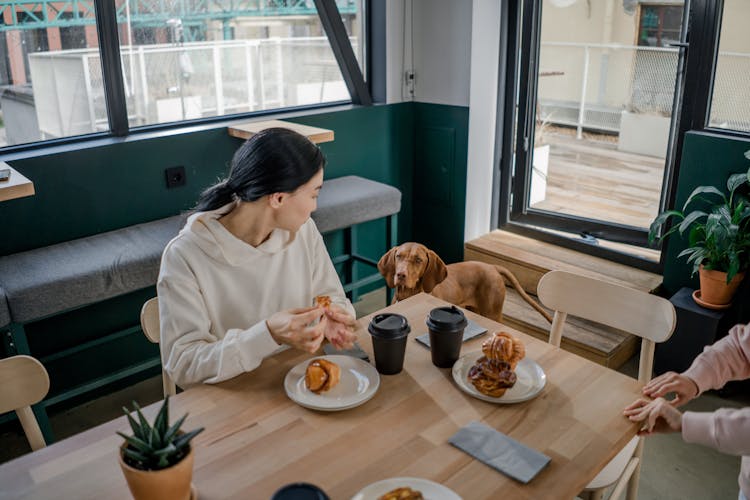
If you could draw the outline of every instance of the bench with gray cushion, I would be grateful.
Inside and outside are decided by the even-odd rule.
[[[180,215],[14,254],[0,257],[0,329],[9,329],[8,354],[31,354],[24,328],[25,324],[149,287],[156,283],[163,249],[184,224],[185,217]],[[345,263],[345,290],[351,295],[356,294],[357,289],[381,279],[377,273],[357,279],[354,263],[358,261],[376,265],[375,261],[356,254],[356,224],[387,216],[386,242],[389,248],[395,241],[396,215],[400,210],[401,192],[395,188],[354,175],[325,181],[318,202],[318,208],[313,217],[321,233],[342,229],[345,233],[345,253],[333,259],[335,263]],[[55,358],[64,357],[101,343],[103,339],[97,339],[54,354]],[[71,389],[46,400],[41,405],[46,406],[79,394],[81,390]],[[118,379],[116,373],[85,385],[89,390]],[[48,441],[52,437],[43,410],[35,409]],[[135,322],[132,328],[110,334],[113,338],[140,329]],[[158,365],[160,360],[156,359],[144,363],[139,369],[145,370]],[[130,366],[120,378],[135,373]]]

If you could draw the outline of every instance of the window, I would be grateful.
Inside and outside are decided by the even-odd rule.
[[[657,5],[641,4],[640,9],[639,25],[637,42],[638,46],[665,47],[669,43],[679,42],[683,13],[683,8],[680,4],[675,6],[669,5]]]
[[[2,124],[0,128],[0,146],[22,144],[101,131],[107,129],[107,113],[104,103],[104,93],[98,51],[98,43],[93,8],[83,9],[76,14],[53,9],[51,4],[21,0],[4,7],[0,39],[0,65]]]
[[[350,95],[313,0],[266,0],[259,2],[168,0],[161,2],[141,2],[134,0],[114,0],[117,31],[101,43],[108,47],[119,36],[120,62],[101,61],[94,2],[76,0],[62,3],[55,0],[19,0],[4,7],[0,41],[0,104],[3,121],[0,127],[0,147],[109,131],[110,123],[118,135],[136,127],[258,111],[351,100]],[[360,69],[364,60],[362,32],[364,0],[335,0]],[[105,75],[115,75],[115,86],[104,86]],[[121,74],[125,101],[116,90]]]
[[[222,115],[349,100],[350,96],[313,2],[235,2],[228,0],[219,0],[208,3],[167,2],[167,10],[159,13],[161,20],[156,22],[148,4],[134,1],[129,11],[127,2],[118,12],[122,62],[129,126],[133,127]],[[356,2],[338,2],[354,50],[359,46],[357,32],[359,10]]]
[[[750,3],[742,0],[725,0],[720,33],[719,50],[716,65],[708,126],[745,132],[750,132],[750,87],[747,82],[750,78],[750,32],[745,25],[750,15]]]

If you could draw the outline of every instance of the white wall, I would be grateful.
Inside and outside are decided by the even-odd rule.
[[[386,7],[387,29],[387,103],[395,103],[407,100],[470,107],[469,126],[465,231],[465,241],[473,239],[490,231],[490,227],[497,93],[497,76],[500,34],[500,1],[493,0],[389,0]],[[410,95],[404,83],[404,72],[413,66],[416,76],[414,97]]]
[[[495,145],[500,33],[500,21],[501,17],[500,2],[496,0],[474,0],[471,30],[471,55],[468,150],[464,240],[468,241],[490,231],[490,227]]]
[[[469,106],[469,85],[472,9],[472,0],[389,0],[386,5],[387,33],[386,51],[387,63],[387,102],[391,103],[412,100],[422,102],[462,106]],[[404,72],[411,68],[415,73],[415,89],[412,97],[404,83]]]

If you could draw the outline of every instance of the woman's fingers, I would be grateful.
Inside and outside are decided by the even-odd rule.
[[[337,322],[345,325],[349,327],[357,328],[359,324],[354,317],[347,313],[336,308],[332,307],[325,311],[326,316]]]
[[[650,401],[642,398],[639,398],[624,409],[624,415],[631,415],[639,411],[643,406],[647,405]]]

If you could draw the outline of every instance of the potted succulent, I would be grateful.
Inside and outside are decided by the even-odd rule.
[[[169,426],[168,396],[161,407],[154,421],[153,426],[148,423],[137,403],[133,402],[137,420],[127,408],[123,408],[133,433],[128,435],[116,432],[126,440],[121,446],[119,454],[120,464],[132,495],[137,500],[175,499],[184,500],[191,498],[191,485],[194,456],[190,441],[205,429],[201,428],[188,432],[181,431],[181,427],[187,416],[185,415]]]
[[[688,232],[688,247],[677,256],[686,258],[693,266],[693,273],[700,272],[700,297],[694,292],[694,297],[699,304],[709,307],[720,308],[727,307],[731,301],[732,296],[743,279],[750,260],[750,201],[747,196],[747,189],[750,184],[750,168],[747,172],[730,175],[726,184],[728,195],[713,186],[699,186],[692,192],[681,210],[669,210],[659,214],[650,226],[649,242],[660,241],[676,232],[682,235]],[[656,236],[666,222],[672,220],[672,227],[659,237]],[[750,160],[750,150],[744,156]],[[688,207],[698,207],[688,212]]]

